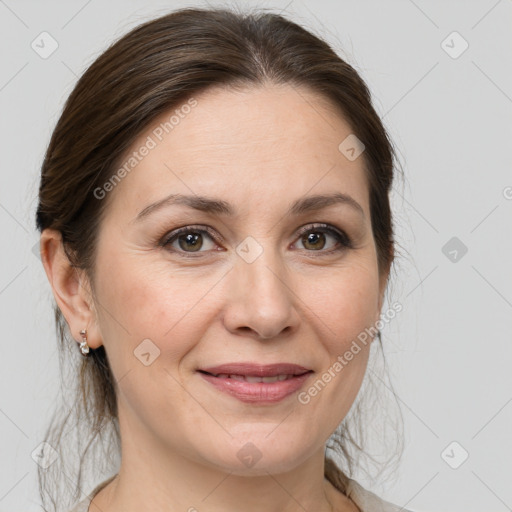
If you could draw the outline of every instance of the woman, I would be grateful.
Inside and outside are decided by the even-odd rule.
[[[55,297],[57,324],[64,344],[68,330],[83,357],[80,382],[86,419],[96,433],[113,426],[120,457],[119,470],[78,504],[73,511],[131,512],[136,510],[175,511],[379,511],[400,509],[367,491],[326,456],[326,443],[334,438],[359,393],[379,319],[394,252],[392,221],[388,196],[393,178],[393,149],[361,77],[322,40],[281,16],[270,14],[241,14],[222,9],[184,9],[145,23],[117,41],[95,61],[78,81],[56,126],[43,163],[37,217],[43,263]],[[346,454],[349,436],[337,435],[341,455]]]

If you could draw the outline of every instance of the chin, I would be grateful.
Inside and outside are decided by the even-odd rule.
[[[263,433],[256,433],[247,436],[232,438],[227,445],[218,444],[209,454],[208,458],[211,463],[221,470],[240,476],[266,476],[291,471],[316,451],[309,446],[310,440],[301,443],[299,439],[292,440],[287,436],[268,435],[268,430]]]

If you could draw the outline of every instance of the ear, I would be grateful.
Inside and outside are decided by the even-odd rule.
[[[379,320],[382,312],[382,308],[384,300],[384,297],[388,281],[391,265],[393,261],[394,257],[394,249],[392,246],[391,251],[390,263],[387,268],[381,271],[379,278],[379,295],[378,302],[377,315],[375,319],[375,324]]]
[[[97,323],[97,317],[91,292],[90,283],[83,271],[72,266],[64,250],[60,230],[46,229],[42,231],[40,243],[41,259],[57,304],[65,318],[72,336],[77,341],[83,340],[79,332],[83,329],[87,329],[87,342],[91,349],[98,348],[102,343],[101,337]]]
[[[381,276],[379,276],[379,288],[378,309],[376,321],[379,319],[382,311],[382,309],[386,287],[387,282],[388,274],[381,274]]]

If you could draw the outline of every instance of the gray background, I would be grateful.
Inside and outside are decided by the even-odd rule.
[[[376,106],[397,145],[407,182],[397,182],[393,198],[398,240],[405,253],[398,263],[392,298],[403,303],[404,310],[382,331],[393,383],[403,409],[406,437],[403,461],[393,482],[372,482],[372,489],[385,498],[416,511],[512,511],[512,342],[512,179],[510,150],[512,138],[512,0],[435,1],[413,0],[373,1],[258,1],[259,6],[271,7],[324,36],[363,75],[374,95]],[[36,465],[30,455],[41,441],[59,383],[56,341],[52,320],[50,288],[39,259],[32,252],[37,239],[34,223],[39,169],[52,129],[77,77],[110,41],[145,20],[183,5],[206,5],[200,2],[154,1],[0,1],[0,32],[2,63],[0,70],[1,152],[0,223],[2,235],[0,301],[2,320],[0,410],[0,510],[39,510],[36,483]],[[45,30],[59,43],[56,52],[43,60],[30,45]],[[450,468],[459,461],[464,449],[470,457],[456,469]],[[470,46],[460,55],[465,40]]]

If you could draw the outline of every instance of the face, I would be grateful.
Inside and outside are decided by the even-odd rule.
[[[175,110],[164,115],[136,140],[123,163],[137,150],[138,162],[108,194],[109,207],[100,229],[94,282],[96,325],[116,378],[121,432],[143,445],[241,475],[290,470],[319,450],[345,416],[358,394],[366,368],[371,343],[359,344],[359,351],[349,362],[344,356],[361,333],[379,318],[384,280],[379,278],[376,249],[371,228],[368,187],[362,157],[349,161],[337,147],[352,131],[334,107],[305,89],[271,85],[237,92],[219,88],[194,96],[196,103],[179,111],[168,134],[162,127]],[[346,200],[314,201],[313,196],[335,196]],[[174,199],[146,209],[171,195]]]

